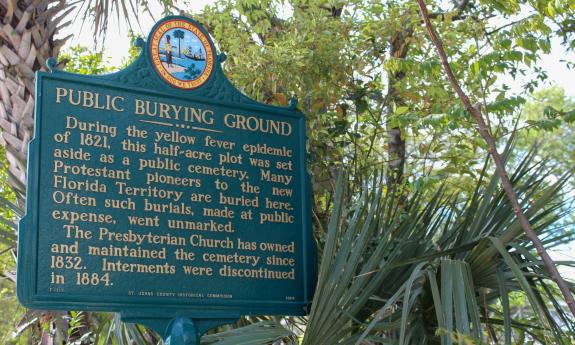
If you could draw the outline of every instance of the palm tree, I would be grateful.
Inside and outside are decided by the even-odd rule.
[[[237,338],[250,345],[262,345],[281,340],[289,344],[297,344],[296,337],[300,337],[302,345],[372,345],[395,344],[403,345],[436,344],[501,344],[532,343],[569,345],[575,334],[575,323],[566,306],[560,302],[561,296],[539,258],[533,255],[533,245],[523,234],[503,190],[498,187],[498,178],[486,163],[474,192],[470,196],[450,195],[443,188],[429,195],[415,194],[399,211],[398,200],[404,196],[398,190],[386,190],[385,180],[375,179],[368,184],[361,195],[346,193],[347,178],[340,176],[333,211],[327,228],[320,230],[323,241],[319,280],[310,315],[306,318],[288,318],[281,321],[252,319],[249,325],[231,331],[203,337],[203,344],[235,344]],[[531,222],[550,248],[572,240],[573,233],[557,232],[562,216],[573,211],[572,206],[566,207],[563,191],[570,174],[550,184],[547,167],[533,161],[535,154],[531,152],[525,156],[511,176]],[[525,308],[510,302],[511,297],[525,299]],[[573,266],[574,261],[558,263]]]
[[[178,57],[181,57],[181,39],[183,39],[185,35],[184,31],[180,30],[175,30],[173,34],[176,39],[177,37],[178,41]]]
[[[417,194],[406,203],[404,211],[398,212],[396,190],[382,192],[377,186],[385,185],[377,181],[359,197],[346,198],[342,180],[327,231],[318,287],[303,341],[303,345],[320,344],[475,344],[481,341],[492,344],[512,344],[526,338],[538,343],[569,344],[575,332],[574,321],[566,306],[560,303],[561,296],[541,261],[533,254],[533,245],[522,232],[504,192],[497,187],[498,179],[486,163],[474,193],[467,197],[449,195],[442,189],[429,196]],[[566,201],[561,195],[571,172],[554,183],[547,182],[548,172],[543,164],[533,162],[534,152],[530,152],[519,164],[512,177],[530,220],[550,247],[569,241],[574,233],[560,233],[552,224],[560,222],[562,212],[572,213],[571,205],[564,209]],[[520,294],[529,305],[517,319],[517,307],[510,304],[512,294]],[[559,264],[573,265],[572,261]]]
[[[73,9],[64,0],[56,1],[50,0],[40,1],[24,0],[20,1],[0,0],[0,15],[2,19],[0,40],[0,125],[2,132],[0,139],[1,143],[5,148],[9,167],[9,184],[17,194],[18,203],[22,206],[25,197],[26,183],[26,169],[28,144],[33,134],[33,119],[35,95],[34,90],[35,71],[46,70],[46,62],[48,58],[57,56],[67,38],[56,40],[55,35],[70,22],[65,20],[67,16]]]
[[[33,135],[35,89],[35,72],[47,70],[46,62],[50,58],[56,58],[64,44],[72,35],[59,39],[54,38],[60,31],[71,23],[70,14],[74,12],[81,17],[94,20],[94,28],[97,35],[105,33],[110,11],[122,12],[130,25],[129,18],[131,14],[137,15],[139,0],[134,1],[128,10],[123,1],[115,0],[107,0],[93,4],[91,0],[79,2],[72,2],[64,0],[0,0],[0,18],[2,18],[0,33],[0,127],[2,131],[0,138],[0,144],[5,147],[9,168],[9,179],[8,183],[17,195],[17,201],[20,206],[24,205],[27,177],[27,153],[28,145]],[[169,1],[158,0],[159,3],[169,7]]]
[[[16,195],[16,205],[2,197],[2,207],[13,211],[15,216],[22,217],[26,192],[28,144],[33,135],[35,91],[35,72],[45,70],[48,58],[57,56],[67,38],[56,40],[55,35],[64,27],[70,23],[64,20],[72,9],[65,1],[46,0],[42,1],[24,0],[18,1],[0,0],[1,31],[0,36],[0,143],[5,149],[7,165],[7,183]],[[2,220],[5,226],[0,232],[0,243],[15,251],[17,238],[16,227],[13,219]],[[0,274],[15,282],[15,275],[8,272],[0,272]],[[32,311],[29,315],[36,314]]]

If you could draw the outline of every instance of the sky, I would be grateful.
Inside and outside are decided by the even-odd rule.
[[[575,52],[567,53],[561,45],[559,39],[552,41],[552,50],[551,54],[543,55],[541,63],[538,65],[543,67],[548,73],[549,78],[545,86],[556,85],[562,86],[565,90],[568,96],[575,97],[575,70],[569,70],[561,60],[568,60],[575,63]],[[112,15],[104,45],[105,50],[104,54],[112,66],[119,66],[128,55],[128,49],[130,45],[130,41],[128,35],[128,26],[122,18],[119,24],[116,17]],[[82,24],[81,20],[77,20],[62,32],[62,36],[70,34],[75,34],[67,43],[65,47],[77,45],[82,45],[88,47],[94,47],[94,38],[91,30],[90,23]],[[146,38],[154,23],[161,18],[162,9],[158,6],[153,6],[154,2],[150,2],[152,13],[159,13],[154,19],[147,14],[141,14],[138,26],[132,19],[134,31]],[[200,12],[205,5],[214,3],[214,0],[191,0],[185,6],[186,10],[193,14]],[[525,84],[530,76],[526,76],[522,80],[514,81],[510,78],[502,78],[501,81],[512,86],[512,90],[521,94],[521,85]],[[80,32],[86,34],[76,34]]]
[[[128,52],[130,45],[130,40],[128,34],[130,28],[122,17],[118,23],[117,16],[111,16],[104,42],[104,55],[112,66],[120,66],[124,60],[129,56]],[[66,42],[64,49],[77,45],[81,45],[90,48],[94,48],[94,37],[92,31],[91,23],[87,22],[84,23],[80,20],[76,20],[69,26],[62,31],[61,36],[65,37],[66,35],[73,34],[74,36]],[[148,13],[142,13],[139,17],[139,25],[134,18],[130,20],[132,24],[132,30],[137,34],[147,37],[155,23],[163,17],[162,12],[162,8],[153,1],[148,2],[151,7],[150,12],[159,14],[152,18]],[[214,0],[192,0],[185,6],[186,10],[192,14],[200,12],[206,5],[214,3]],[[79,32],[84,34],[78,35]]]
[[[542,66],[549,72],[549,76],[551,83],[562,85],[565,89],[568,95],[575,98],[575,70],[569,70],[561,60],[567,60],[571,62],[575,62],[575,55],[573,52],[567,53],[557,38],[553,43],[552,47],[553,49],[551,54],[544,55],[542,58]]]
[[[550,54],[541,57],[542,61],[538,65],[548,72],[548,79],[545,86],[558,85],[564,88],[568,96],[575,97],[575,70],[569,70],[561,60],[567,60],[575,63],[575,52],[567,53],[558,40],[553,40],[552,45],[552,50]],[[112,16],[109,24],[106,38],[104,43],[105,55],[112,66],[120,66],[123,60],[128,57],[130,42],[128,35],[128,26],[122,18],[119,24],[117,18]],[[65,48],[77,45],[82,45],[88,47],[94,47],[94,37],[89,23],[82,24],[78,19],[61,33],[62,37],[71,34],[75,34],[67,43]],[[154,23],[161,18],[162,9],[158,7],[152,7],[150,12],[160,14],[154,18],[144,14],[140,16],[139,25],[133,25],[134,31],[142,36],[147,37]],[[192,14],[200,12],[205,5],[213,3],[213,0],[192,0],[185,7],[188,12]],[[554,260],[570,260],[575,259],[571,246],[561,247],[559,252],[555,252],[552,256]],[[522,79],[515,81],[510,78],[501,78],[501,81],[509,85],[515,93],[522,94],[521,85],[525,84],[530,76],[526,76]],[[575,268],[562,267],[561,272],[572,279],[575,279]]]

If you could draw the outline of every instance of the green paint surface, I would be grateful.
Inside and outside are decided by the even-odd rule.
[[[232,317],[242,314],[304,314],[315,284],[315,249],[311,235],[309,181],[306,169],[305,134],[305,116],[292,108],[273,107],[256,103],[240,93],[227,81],[218,63],[208,81],[196,90],[181,90],[170,86],[156,74],[147,49],[133,65],[118,73],[100,77],[74,75],[58,71],[37,74],[36,135],[30,146],[28,203],[26,216],[20,223],[18,291],[21,302],[29,307],[48,309],[92,309],[138,313],[145,316],[186,314],[195,317]]]

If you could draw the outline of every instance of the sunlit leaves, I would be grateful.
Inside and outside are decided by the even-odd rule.
[[[571,169],[575,164],[575,142],[572,140],[575,133],[575,105],[572,99],[565,96],[565,91],[559,88],[556,87],[537,91],[527,103],[526,103],[522,112],[522,119],[525,121],[524,128],[520,136],[519,144],[523,149],[530,142],[537,142],[541,149],[541,153],[557,168],[556,173],[558,174],[567,169]]]
[[[82,46],[73,46],[62,53],[59,57],[60,61],[66,62],[64,69],[65,71],[75,73],[81,74],[96,75],[110,72],[114,70],[105,60],[102,52],[93,52]]]

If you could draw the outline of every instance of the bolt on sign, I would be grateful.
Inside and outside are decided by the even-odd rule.
[[[239,92],[225,77],[220,66],[225,59],[224,53],[218,55],[206,30],[187,17],[168,17],[157,23],[145,43],[139,40],[142,51],[138,59],[123,71],[103,76],[83,76],[56,70],[54,61],[50,61],[51,72],[38,72],[35,137],[30,145],[29,174],[26,216],[20,221],[17,292],[22,305],[37,309],[96,310],[120,312],[124,320],[148,325],[165,334],[172,344],[197,342],[201,334],[211,327],[235,321],[240,315],[259,314],[304,315],[311,300],[316,279],[316,254],[311,229],[309,176],[306,169],[305,116],[297,110],[295,100],[286,108],[257,103]]]

